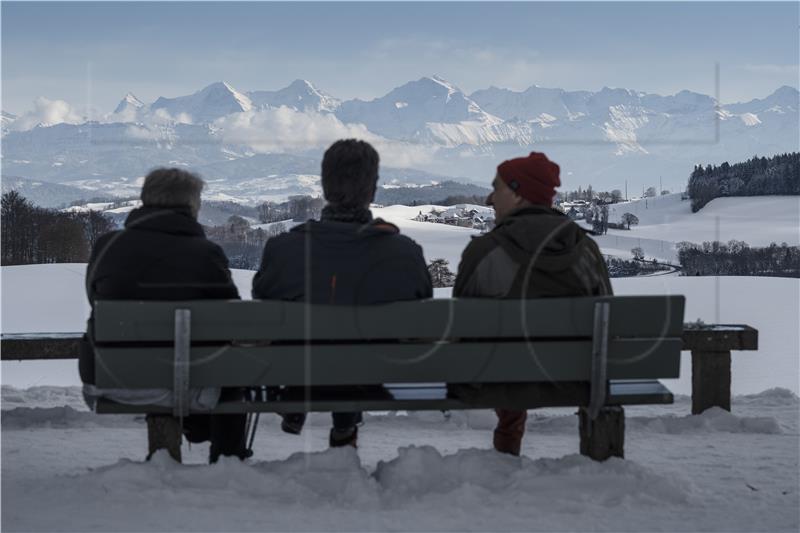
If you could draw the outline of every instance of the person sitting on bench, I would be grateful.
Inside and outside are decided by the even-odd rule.
[[[232,280],[226,256],[221,248],[207,239],[197,219],[201,201],[200,196],[204,182],[192,173],[176,168],[157,168],[146,176],[141,192],[142,206],[130,212],[122,229],[101,236],[92,251],[86,274],[86,290],[91,306],[98,300],[154,300],[239,299],[238,291]],[[209,460],[214,463],[220,455],[245,456],[245,415],[210,415],[194,414],[183,419],[183,432],[190,442],[211,441]],[[87,325],[87,342],[79,360],[79,369],[87,402],[91,406],[99,396],[123,403],[173,405],[170,390],[155,389],[141,390],[110,389],[102,390],[95,388],[94,352],[92,348],[94,317],[92,312]],[[193,391],[191,402],[194,409],[210,409],[221,399],[233,399],[242,394],[239,390],[201,389]],[[147,414],[147,424],[152,433],[169,421],[169,415]]]
[[[551,207],[559,185],[559,166],[541,153],[532,152],[529,156],[508,160],[499,165],[486,204],[495,208],[496,226],[490,233],[473,238],[462,254],[453,291],[453,297],[533,298],[604,295],[613,293],[605,262],[595,242],[569,217]],[[528,412],[508,409],[496,409],[498,421],[493,440],[495,450],[519,456]],[[516,388],[499,386],[498,390],[486,390],[482,393],[503,396]],[[459,395],[459,390],[454,388],[453,393]]]
[[[369,206],[375,196],[378,177],[379,155],[371,145],[363,141],[349,139],[335,142],[324,154],[321,171],[322,188],[326,203],[319,221],[311,220],[267,241],[259,270],[253,278],[253,298],[302,301],[318,304],[359,305],[428,298],[432,296],[432,284],[421,247],[408,237],[400,235],[397,227],[380,219],[373,219]],[[356,445],[358,424],[361,420],[361,413],[333,413],[333,425],[329,440],[330,447]],[[282,430],[299,435],[305,420],[305,414],[284,415]]]

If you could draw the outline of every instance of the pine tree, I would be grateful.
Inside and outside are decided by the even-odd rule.
[[[455,280],[455,275],[449,268],[449,261],[440,258],[430,261],[428,268],[434,288],[453,287]]]

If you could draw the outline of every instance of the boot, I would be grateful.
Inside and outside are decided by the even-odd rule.
[[[495,409],[498,419],[498,424],[494,431],[493,442],[495,450],[517,456],[521,454],[521,445],[525,430],[525,424],[527,417],[527,411],[521,411],[502,409]]]
[[[345,428],[332,428],[330,432],[329,441],[330,447],[335,447],[352,446],[353,448],[357,448],[358,427],[356,426]]]
[[[306,415],[303,413],[286,413],[281,415],[282,419],[281,426],[282,431],[289,434],[300,435],[304,426]]]
[[[209,452],[209,463],[216,463],[220,455],[231,456],[235,456],[242,460],[249,456],[246,449],[245,436],[246,415],[242,414],[225,414],[223,415],[211,415],[211,444]]]
[[[153,454],[160,449],[166,449],[171,457],[177,462],[181,462],[182,458],[181,453],[181,445],[182,437],[180,423],[178,419],[168,415],[147,414],[146,419],[148,434],[148,454],[146,459],[149,461]]]

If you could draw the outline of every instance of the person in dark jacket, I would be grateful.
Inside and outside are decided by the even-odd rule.
[[[493,191],[487,199],[487,205],[495,207],[496,227],[487,234],[474,238],[463,252],[453,292],[453,297],[532,298],[604,295],[612,293],[607,267],[596,243],[568,216],[552,208],[556,187],[560,186],[559,166],[540,153],[532,152],[529,156],[506,161],[499,165],[493,183]],[[526,411],[497,409],[498,424],[494,432],[493,445],[499,451],[519,456],[527,415]]]
[[[142,206],[130,212],[122,229],[101,236],[92,251],[86,274],[86,290],[90,305],[99,300],[158,300],[239,299],[238,291],[232,280],[226,256],[220,247],[207,239],[197,217],[200,207],[200,194],[204,184],[200,178],[186,171],[174,168],[158,168],[146,175],[141,194]],[[245,415],[192,415],[184,419],[184,431],[188,439],[195,442],[211,439],[210,460],[214,463],[220,454],[244,456],[244,438]],[[104,395],[123,402],[126,392],[115,389],[107,394],[95,387],[94,355],[91,347],[94,337],[93,310],[86,327],[88,344],[79,361],[79,372],[89,397]],[[222,390],[225,399],[238,395],[237,391]],[[163,391],[154,390],[150,393],[153,398],[163,397]],[[148,415],[148,424],[156,420],[158,416]]]
[[[350,139],[337,141],[326,151],[322,162],[321,177],[323,192],[326,202],[319,221],[311,220],[271,239],[266,243],[260,267],[253,280],[253,298],[273,299],[337,305],[366,305],[432,297],[432,285],[421,247],[409,238],[400,234],[397,227],[380,219],[373,219],[369,206],[375,195],[378,177],[379,156],[372,146],[363,141]],[[356,445],[357,425],[361,418],[361,413],[334,413],[329,442],[331,446]],[[303,414],[285,415],[282,429],[290,433],[300,433],[305,419]]]

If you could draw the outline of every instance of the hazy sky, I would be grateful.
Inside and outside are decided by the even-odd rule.
[[[568,2],[560,3],[196,3],[72,3],[22,3],[2,1],[2,109],[19,114],[30,109],[36,96],[65,100],[77,108],[93,108],[101,114],[112,110],[128,90],[146,102],[190,93],[221,79],[242,91],[282,88],[298,77],[307,79],[337,98],[375,98],[410,80],[437,73],[468,93],[492,85],[521,90],[533,85],[592,90],[609,85],[665,94],[685,89],[714,95],[714,64],[720,63],[722,102],[731,102],[766,96],[781,85],[798,86],[798,30],[800,11],[798,2],[771,3],[685,2],[649,3]]]

